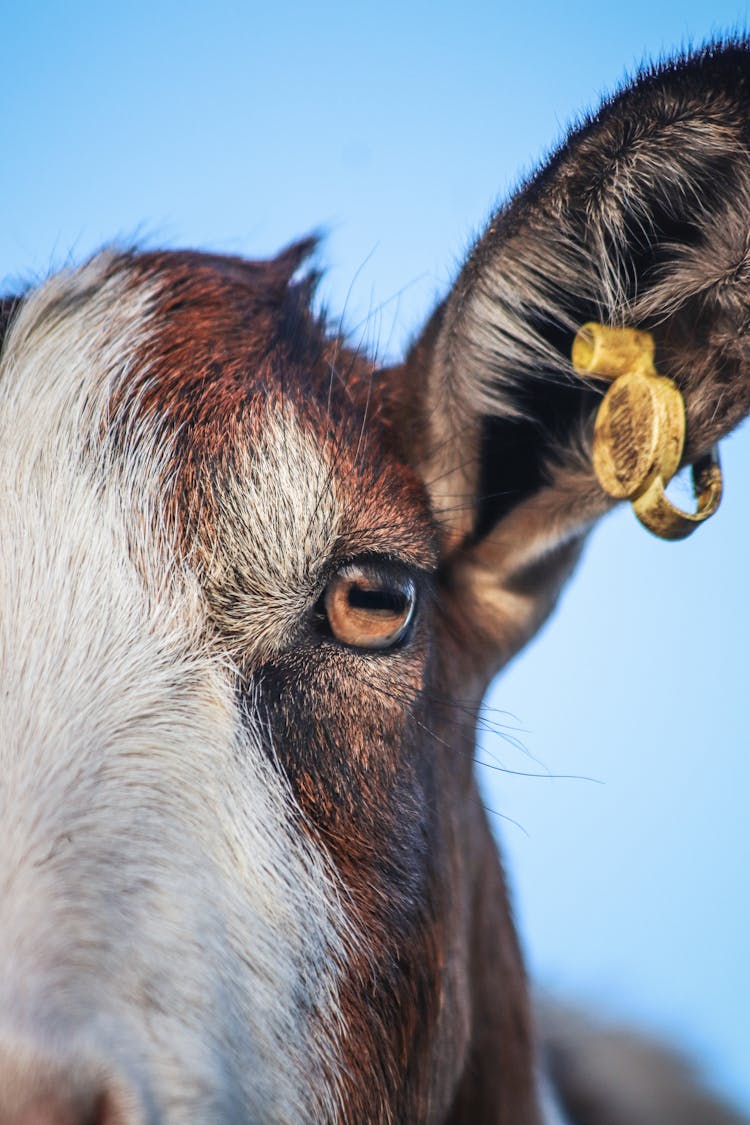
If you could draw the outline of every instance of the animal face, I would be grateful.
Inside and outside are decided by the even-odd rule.
[[[594,520],[611,506],[590,469],[591,416],[603,389],[575,377],[568,360],[573,331],[591,317],[648,326],[687,402],[689,461],[699,456],[750,408],[744,337],[744,283],[748,53],[738,46],[647,75],[583,128],[494,221],[402,366],[383,371],[348,347],[311,311],[305,242],[264,263],[190,253],[104,253],[7,305],[0,382],[0,853],[0,1122],[365,1121],[539,1121],[535,1055],[523,975],[501,873],[470,769],[477,709],[489,677],[522,647],[549,613]]]
[[[23,931],[6,933],[16,968],[4,1010],[24,1009],[23,1026],[8,1028],[22,1052],[44,1027],[44,1059],[29,1064],[41,1089],[62,1055],[74,1086],[103,1069],[102,1090],[140,1113],[258,1119],[333,1118],[361,1096],[353,1085],[363,1067],[392,1085],[398,1056],[420,1033],[397,1018],[402,975],[426,1009],[437,1004],[432,874],[426,858],[434,837],[434,736],[425,704],[438,538],[423,485],[392,448],[371,365],[326,341],[289,276],[303,254],[296,249],[273,263],[256,265],[190,256],[101,256],[77,273],[54,280],[27,301],[7,342],[3,444],[11,487],[4,503],[3,735],[8,831],[6,906]],[[379,1007],[392,1026],[367,1055],[360,1047]],[[172,939],[184,928],[194,939],[175,959]]]

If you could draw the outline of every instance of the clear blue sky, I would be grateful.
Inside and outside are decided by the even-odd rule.
[[[585,109],[643,59],[748,23],[748,4],[714,0],[617,4],[277,3],[44,4],[5,5],[0,40],[0,273],[11,287],[117,237],[262,255],[312,228],[326,227],[324,296],[358,337],[397,355],[451,275],[491,207]],[[750,769],[748,722],[750,428],[724,448],[726,500],[718,517],[687,544],[655,542],[623,511],[599,529],[556,619],[492,690],[489,701],[526,750],[488,733],[481,775],[488,806],[522,826],[494,817],[510,868],[524,943],[536,978],[563,994],[664,1031],[696,1051],[717,1083],[750,1110],[750,969],[749,965]],[[492,765],[540,776],[519,778]]]

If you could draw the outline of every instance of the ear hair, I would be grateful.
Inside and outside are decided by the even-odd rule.
[[[687,403],[686,462],[696,459],[744,416],[750,406],[750,67],[747,42],[715,44],[693,55],[648,69],[572,133],[547,164],[495,217],[473,249],[452,290],[407,360],[407,428],[403,444],[424,477],[449,550],[461,547],[464,565],[480,566],[503,588],[503,614],[511,586],[523,585],[527,602],[513,632],[512,648],[523,642],[548,611],[576,552],[570,547],[611,504],[594,479],[590,454],[593,414],[605,387],[575,375],[569,358],[574,332],[587,320],[650,329],[656,340],[658,368],[677,382]],[[545,560],[543,584],[532,597],[529,581]],[[557,553],[566,565],[549,565]]]
[[[513,465],[509,477],[502,462],[493,468],[489,478],[520,496],[537,487],[544,473],[541,463],[562,443],[577,442],[599,393],[573,374],[569,357],[573,334],[585,320],[650,327],[656,332],[669,375],[685,387],[688,404],[688,459],[693,459],[719,436],[721,421],[710,424],[715,389],[705,369],[737,355],[732,329],[744,327],[750,248],[747,233],[750,199],[750,53],[745,42],[713,46],[692,57],[655,67],[604,105],[598,114],[569,136],[544,169],[499,212],[473,250],[450,295],[428,331],[432,341],[430,438],[421,450],[429,474],[446,471],[443,442],[455,444],[457,482],[475,493],[488,458],[470,457],[469,474],[457,470],[467,455],[460,434],[467,426],[497,461],[499,443],[513,451],[499,456]],[[475,508],[473,524],[463,520],[462,531],[490,523],[512,503],[507,498],[494,513]],[[694,372],[696,344],[707,344],[707,333],[721,354],[702,358],[700,376]],[[729,426],[743,415],[744,401],[725,404]]]

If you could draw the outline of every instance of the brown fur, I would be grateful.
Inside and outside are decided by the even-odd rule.
[[[602,390],[573,376],[568,358],[573,330],[592,316],[653,330],[661,366],[679,383],[687,402],[689,460],[726,433],[750,410],[750,359],[746,345],[750,198],[750,56],[745,45],[730,45],[648,73],[585,123],[495,218],[403,365],[381,372],[327,329],[308,307],[314,279],[293,280],[311,245],[295,245],[269,263],[184,252],[124,255],[111,268],[128,271],[133,288],[156,286],[148,339],[111,411],[125,449],[154,433],[176,448],[162,501],[180,529],[180,549],[201,580],[213,642],[235,662],[237,701],[258,700],[267,726],[268,750],[288,778],[300,808],[300,827],[323,846],[342,879],[354,931],[367,936],[366,947],[352,948],[343,985],[346,1121],[539,1124],[535,1087],[536,1052],[524,974],[504,879],[471,771],[477,710],[490,677],[519,650],[551,611],[591,525],[611,505],[596,483],[590,464],[591,417]],[[287,643],[260,653],[243,647],[243,599],[253,576],[243,570],[242,467],[262,440],[270,409],[316,440],[331,469],[320,481],[321,501],[334,484],[344,507],[330,568],[367,554],[399,558],[420,584],[420,611],[411,640],[392,652],[364,654],[338,645],[311,609]],[[581,1123],[622,1120],[585,1109],[587,1077],[571,1063],[559,1083]]]
[[[332,857],[351,896],[355,923],[369,938],[366,952],[351,963],[343,1001],[348,1028],[347,1103],[353,1120],[420,1120],[453,1102],[456,1121],[490,1112],[498,1070],[504,1074],[504,1121],[532,1120],[532,1042],[520,958],[504,897],[495,895],[499,872],[493,846],[471,779],[473,721],[463,721],[457,738],[454,716],[447,708],[435,715],[434,700],[447,694],[427,638],[418,635],[403,655],[392,656],[386,668],[303,636],[292,650],[259,667],[244,666],[239,693],[260,693],[275,747],[291,748],[281,759],[305,818]],[[374,379],[372,365],[323,333],[287,277],[294,253],[270,263],[242,263],[193,255],[145,255],[133,260],[133,284],[157,279],[164,295],[154,312],[153,348],[140,357],[127,391],[141,426],[144,418],[179,434],[179,460],[172,468],[172,488],[187,553],[211,556],[238,444],[254,442],[270,399],[283,400],[312,432],[324,434],[333,454],[336,476],[346,482],[346,512],[339,550],[341,557],[394,552],[433,573],[437,556],[436,531],[424,490],[413,470],[389,457],[390,436],[379,399],[388,382]],[[479,1010],[479,1039],[500,1039],[506,1046],[491,1059],[471,1041]],[[235,581],[231,591],[208,591],[235,615],[241,611],[241,590]],[[356,710],[340,704],[351,692],[354,676],[360,677]],[[220,615],[223,641],[234,648],[226,611]],[[475,933],[477,911],[487,915],[487,926]],[[466,946],[478,972],[467,973]],[[466,1067],[465,1091],[455,1090]],[[123,402],[116,407],[126,418],[131,407]]]

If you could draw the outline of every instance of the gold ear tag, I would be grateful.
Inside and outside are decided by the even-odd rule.
[[[658,374],[654,366],[654,342],[650,334],[630,328],[611,328],[592,322],[583,326],[576,335],[572,351],[573,366],[579,375],[614,380],[599,408],[595,422],[593,462],[597,477],[604,491],[616,499],[629,499],[640,522],[659,537],[676,540],[684,538],[717,510],[721,499],[722,481],[717,448],[692,467],[693,487],[697,502],[696,513],[683,512],[665,496],[665,488],[680,466],[684,445],[686,425],[684,403],[681,393],[673,381]]]

